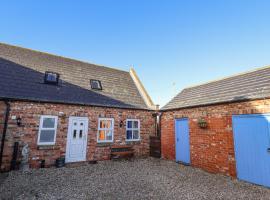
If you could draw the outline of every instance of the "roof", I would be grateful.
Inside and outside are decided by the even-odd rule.
[[[149,109],[138,89],[129,72],[88,63],[76,60],[41,52],[6,44],[0,43],[0,98],[4,98],[36,101],[45,102],[50,102],[74,104],[99,106],[123,108],[142,109]],[[44,75],[45,71],[52,71],[60,74],[60,81],[59,86],[44,84]],[[91,89],[90,84],[90,79],[100,80],[103,88],[101,91]]]
[[[233,102],[258,99],[266,98],[270,97],[270,66],[244,73],[237,75],[214,81],[210,82],[200,85],[187,88],[183,90],[166,105],[161,110],[169,110],[183,108],[191,107],[195,107],[214,104],[221,103]]]

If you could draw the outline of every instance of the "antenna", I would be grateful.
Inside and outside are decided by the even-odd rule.
[[[174,82],[172,83],[173,89],[173,96],[175,96],[177,92],[176,89],[176,83]]]

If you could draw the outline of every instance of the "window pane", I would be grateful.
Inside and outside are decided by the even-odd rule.
[[[133,121],[133,128],[138,128],[138,121]]]
[[[112,131],[106,131],[106,140],[112,140]]]
[[[93,88],[100,88],[100,85],[98,81],[93,81],[92,84]]]
[[[55,124],[55,118],[43,118],[43,128],[54,128]]]
[[[73,132],[73,137],[75,140],[77,132],[76,128]]]
[[[57,81],[57,74],[52,73],[48,73],[47,76],[47,80],[50,81]]]
[[[104,120],[100,120],[100,124],[99,127],[101,128],[105,128],[105,121]]]
[[[127,133],[126,139],[127,137],[127,140],[133,139],[132,136],[132,131],[131,130],[127,130],[126,135]]]
[[[112,121],[110,120],[100,120],[100,128],[105,128],[110,129],[111,127]]]
[[[101,82],[98,80],[90,80],[91,88],[93,89],[97,89],[101,90],[102,89]]]
[[[132,128],[132,121],[128,121],[127,126],[127,128]]]
[[[134,130],[133,133],[133,139],[139,139],[139,131],[138,130]]]
[[[83,130],[80,130],[79,137],[82,138],[83,132]]]
[[[111,120],[107,120],[106,123],[106,128],[110,129],[112,126],[112,121]]]
[[[40,134],[40,138],[39,142],[54,142],[54,138],[55,132],[54,130],[41,130]]]
[[[99,139],[98,137],[99,141],[105,140],[105,132],[106,131],[102,130],[100,131],[99,132]]]

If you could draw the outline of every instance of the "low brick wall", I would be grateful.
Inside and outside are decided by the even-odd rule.
[[[110,144],[97,144],[98,117],[114,118],[114,141],[113,145],[119,144],[127,144],[126,140],[126,127],[124,126],[120,128],[119,124],[122,120],[125,124],[127,118],[140,119],[140,132],[141,140],[138,142],[131,142],[135,151],[135,156],[149,156],[149,139],[150,135],[154,135],[155,130],[154,125],[154,119],[151,111],[137,110],[119,109],[99,107],[69,105],[45,103],[23,102],[18,101],[16,102],[11,102],[11,107],[10,116],[4,152],[3,165],[4,170],[9,170],[14,142],[19,141],[21,146],[24,143],[28,143],[30,148],[30,166],[36,168],[40,166],[40,161],[45,160],[47,166],[54,165],[56,159],[65,155],[69,116],[88,117],[89,121],[87,152],[87,160],[102,160],[109,159],[110,151]],[[42,115],[53,115],[58,116],[58,123],[56,143],[54,146],[38,147],[37,143],[40,117]],[[21,117],[22,121],[22,126],[18,127],[15,120],[10,119],[13,116]],[[60,116],[58,112],[62,112],[65,114]]]
[[[174,120],[178,118],[183,118],[185,117],[189,119],[190,137],[191,166],[198,167],[213,173],[220,173],[234,177],[236,177],[236,172],[233,137],[232,120],[232,115],[264,113],[270,113],[270,99],[265,100],[258,100],[254,101],[224,104],[209,106],[169,111],[163,113],[161,123],[161,139],[162,157],[166,159],[175,160],[175,129]],[[201,118],[206,119],[208,126],[205,130],[198,127],[198,119]]]

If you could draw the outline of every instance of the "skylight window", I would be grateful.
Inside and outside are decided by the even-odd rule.
[[[44,78],[44,82],[48,84],[58,84],[60,75],[58,73],[46,71],[45,74]]]
[[[98,90],[102,90],[102,88],[101,81],[97,80],[92,80],[91,78],[90,82],[91,88],[94,89]]]

